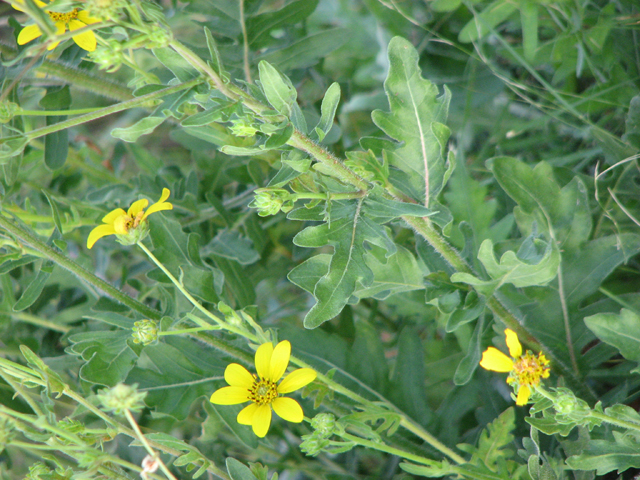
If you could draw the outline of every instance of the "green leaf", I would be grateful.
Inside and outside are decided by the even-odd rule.
[[[12,137],[0,139],[0,164],[3,165],[7,164],[11,158],[21,154],[28,143],[29,139],[25,136],[19,136],[17,137]]]
[[[626,127],[625,134],[621,137],[625,142],[638,148],[640,148],[640,95],[636,95],[630,101],[628,113],[626,119]]]
[[[263,91],[268,101],[274,109],[291,120],[294,126],[300,130],[307,133],[306,122],[300,108],[296,102],[297,96],[297,92],[295,88],[288,77],[279,72],[276,68],[267,62],[263,60],[259,62],[259,69],[260,83]]]
[[[255,449],[258,445],[258,439],[249,426],[239,424],[237,421],[237,414],[245,407],[242,405],[216,405],[209,402],[205,402],[204,405],[205,410],[211,415],[214,415],[221,420],[228,429],[249,449]]]
[[[207,398],[216,390],[219,381],[222,377],[226,363],[221,360],[219,355],[215,350],[189,339],[173,336],[164,338],[166,342],[148,346],[143,349],[141,357],[145,361],[140,363],[147,368],[134,367],[127,378],[127,383],[138,383],[140,391],[149,390],[144,402],[159,412],[172,416],[180,420],[187,418],[190,410],[197,399],[203,396]]]
[[[481,340],[484,323],[484,316],[482,316],[476,324],[473,334],[469,341],[467,353],[459,363],[454,375],[453,381],[456,386],[464,385],[470,381],[473,374],[479,365],[482,354]]]
[[[368,217],[379,223],[386,223],[394,219],[405,215],[408,216],[425,217],[434,215],[435,212],[421,205],[389,199],[382,196],[371,194],[365,200],[363,209]]]
[[[539,162],[533,169],[521,161],[510,157],[497,157],[486,162],[495,177],[507,194],[516,201],[522,211],[514,210],[520,227],[526,234],[530,234],[534,221],[541,229],[551,232],[550,236],[556,240],[564,251],[576,249],[589,238],[592,226],[586,187],[577,176],[561,190],[554,178],[552,168],[547,162]]]
[[[45,164],[49,169],[54,170],[61,168],[65,164],[68,153],[68,146],[69,142],[68,135],[68,130],[64,129],[46,135],[45,139],[44,156]],[[64,110],[69,108],[71,104],[71,96],[69,86],[67,85],[61,87],[51,87],[47,89],[47,93],[39,102],[40,106],[47,110]],[[60,122],[66,120],[67,115],[48,115],[46,118],[46,125],[49,126]]]
[[[159,48],[152,49],[154,56],[167,68],[173,73],[180,82],[186,82],[198,76],[199,74],[197,70],[193,67],[176,52],[169,47],[165,47]]]
[[[379,392],[385,391],[388,381],[388,373],[387,364],[384,354],[384,348],[380,339],[379,332],[367,322],[357,322],[355,325],[356,328],[355,339],[347,358],[347,370],[369,386]]]
[[[633,442],[624,443],[616,439],[616,441],[604,440],[591,440],[588,447],[579,455],[575,455],[566,459],[566,463],[570,468],[578,470],[596,470],[597,475],[603,475],[616,470],[621,473],[631,468],[636,468],[640,467],[640,451],[638,451],[637,443]]]
[[[492,29],[505,20],[518,8],[517,2],[507,2],[503,0],[496,0],[489,5],[479,14],[475,15],[473,19],[468,22],[459,33],[458,38],[460,42],[467,43],[478,40],[488,34]]]
[[[326,91],[321,104],[321,117],[314,130],[317,139],[320,143],[329,132],[333,126],[334,119],[340,99],[341,94],[340,85],[335,81]]]
[[[424,275],[418,264],[416,259],[412,253],[403,247],[399,246],[397,252],[387,258],[380,258],[380,256],[369,253],[365,256],[366,263],[373,273],[374,279],[370,286],[363,288],[357,288],[353,295],[359,299],[370,297],[374,297],[378,300],[383,300],[394,294],[404,292],[424,289]]]
[[[56,203],[46,190],[42,188],[42,192],[46,197],[51,209],[53,221],[56,228],[61,235],[64,233],[62,228],[62,224],[59,211]]]
[[[450,474],[457,474],[456,470],[449,463],[446,459],[439,461],[424,459],[424,463],[428,465],[419,465],[410,463],[405,461],[400,464],[401,469],[411,474],[432,478],[437,477],[443,477]]]
[[[538,285],[545,285],[556,277],[560,260],[560,252],[555,242],[545,242],[541,240],[532,240],[533,248],[537,252],[528,258],[524,257],[522,247],[518,253],[510,250],[504,253],[497,263],[493,250],[493,243],[490,239],[486,239],[479,248],[478,258],[482,263],[490,277],[501,285],[505,283],[510,283],[519,288]],[[456,273],[450,279],[455,282],[469,280],[466,274]]]
[[[251,471],[248,467],[232,457],[228,457],[226,460],[226,464],[228,472],[232,480],[259,480]]]
[[[234,260],[243,265],[249,265],[255,263],[260,259],[260,255],[254,248],[252,241],[235,230],[222,229],[203,249],[203,255],[207,255],[211,254],[229,259]]]
[[[506,447],[511,446],[515,438],[511,432],[515,429],[515,408],[511,406],[501,414],[482,431],[479,438],[477,447],[465,444],[458,445],[458,447],[472,454],[472,459],[469,463],[482,465],[493,471],[497,471],[496,466],[504,462],[506,458],[513,456],[514,452]]]
[[[388,135],[403,144],[393,151],[386,151],[388,162],[406,174],[406,179],[395,183],[397,187],[420,203],[428,207],[437,198],[445,183],[445,175],[446,169],[444,151],[448,140],[449,130],[443,123],[446,121],[451,95],[446,87],[442,96],[438,97],[438,88],[428,80],[422,79],[418,53],[408,41],[397,36],[391,40],[388,50],[390,69],[384,85],[390,107],[390,113],[379,110],[372,111],[373,122]]]
[[[349,41],[352,32],[345,28],[336,28],[318,32],[307,36],[284,48],[271,51],[262,56],[261,59],[270,63],[276,66],[282,71],[291,71],[291,70],[311,67]]]
[[[127,341],[133,333],[129,330],[118,330],[116,331],[99,331],[78,333],[70,336],[69,341],[73,344],[67,349],[68,353],[81,356],[86,363],[80,368],[80,378],[92,384],[105,385],[111,387],[118,383],[123,382],[136,361],[137,357],[133,350],[129,347]]]
[[[394,370],[386,396],[399,408],[420,424],[425,425],[431,421],[433,414],[428,404],[424,385],[425,371],[425,356],[422,342],[416,330],[410,326],[406,326],[401,331],[397,345],[398,353]]]
[[[33,279],[28,283],[21,296],[13,306],[13,310],[17,312],[24,310],[29,307],[38,299],[42,292],[55,266],[54,261],[43,261],[39,270]]]
[[[538,46],[538,4],[530,0],[521,0],[520,7],[520,13],[522,26],[523,42],[524,55],[526,60],[533,63]]]
[[[318,0],[297,0],[287,4],[282,8],[276,11],[272,11],[251,17],[247,20],[246,25],[249,43],[253,49],[258,49],[268,42],[272,40],[271,33],[273,30],[297,23],[303,20],[313,13],[318,4]]]
[[[259,70],[260,80],[264,93],[272,107],[282,114],[288,117],[292,116],[292,108],[296,101],[297,97],[297,93],[295,88],[289,79],[281,73],[269,63],[262,60],[259,64]]]
[[[163,116],[150,116],[142,119],[130,126],[125,128],[116,128],[111,131],[111,136],[127,142],[135,142],[140,136],[152,133],[158,125],[159,125],[167,118]]]
[[[211,60],[210,64],[212,68],[221,78],[225,79],[228,77],[228,73],[224,69],[221,57],[215,41],[210,31],[205,25],[204,29],[205,37],[208,49],[210,54]]]
[[[294,243],[300,247],[316,248],[331,244],[334,251],[327,274],[321,278],[315,286],[313,294],[317,302],[306,315],[304,322],[306,328],[314,328],[339,314],[356,289],[358,281],[364,288],[370,286],[373,281],[373,274],[364,259],[365,251],[363,243],[365,241],[386,246],[389,255],[396,251],[396,247],[388,238],[383,228],[361,214],[361,202],[333,202],[332,211],[336,219],[318,226],[308,227],[294,237]],[[299,268],[298,274],[306,276],[304,263]],[[290,218],[295,218],[295,212],[304,213],[299,209],[290,212]]]
[[[584,321],[588,328],[602,341],[615,347],[620,352],[622,356],[631,361],[640,362],[640,316],[633,311],[622,308],[620,314],[608,313],[601,313],[591,316],[585,318]],[[640,368],[635,368],[634,372],[640,373]]]

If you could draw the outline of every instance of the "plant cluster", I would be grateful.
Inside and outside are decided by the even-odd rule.
[[[7,21],[0,26],[0,476],[10,479],[141,478],[219,478],[224,480],[461,478],[480,480],[587,480],[614,472],[635,475],[640,467],[640,271],[640,170],[640,11],[634,2],[543,0],[186,0],[7,0],[0,8]]]

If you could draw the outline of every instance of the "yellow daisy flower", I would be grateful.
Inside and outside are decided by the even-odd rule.
[[[532,392],[539,383],[542,378],[548,378],[550,374],[549,369],[549,362],[542,352],[536,356],[528,350],[523,356],[522,347],[516,333],[509,329],[505,329],[506,342],[511,358],[495,348],[491,347],[484,351],[479,365],[490,371],[511,373],[507,379],[508,384],[514,384],[517,394],[516,405],[526,405]]]
[[[53,12],[46,9],[47,4],[39,0],[33,0],[40,8],[44,8],[54,24],[56,28],[56,34],[60,35],[65,33],[67,29],[71,31],[77,30],[91,24],[100,22],[101,20],[96,18],[90,17],[87,11],[81,10],[75,7],[71,12],[65,13]],[[75,43],[83,49],[90,52],[95,51],[97,42],[93,31],[85,31],[72,37]],[[21,30],[18,36],[17,43],[22,46],[43,35],[37,24],[33,24],[25,27]],[[53,42],[46,48],[50,50],[54,49],[60,42]],[[25,11],[17,6],[13,5],[14,8],[20,11]],[[22,0],[17,0],[22,4]]]
[[[317,374],[313,369],[307,368],[297,369],[290,373],[277,386],[277,383],[286,371],[289,361],[291,349],[290,341],[281,341],[274,348],[271,342],[263,344],[258,348],[255,354],[255,364],[258,375],[252,374],[241,365],[234,363],[227,365],[224,376],[226,381],[230,386],[221,388],[212,394],[210,401],[215,404],[222,405],[232,405],[251,401],[252,403],[243,409],[237,416],[238,423],[244,425],[251,425],[254,433],[261,438],[266,435],[270,426],[273,408],[277,415],[287,421],[298,423],[302,422],[304,416],[302,408],[296,400],[281,395],[295,391],[315,380]]]
[[[96,227],[90,232],[87,241],[87,246],[90,250],[97,240],[105,236],[112,235],[117,235],[119,242],[125,245],[132,245],[145,237],[148,231],[148,226],[145,220],[151,214],[160,211],[173,209],[173,205],[166,201],[170,194],[170,190],[164,187],[160,200],[144,211],[149,203],[147,199],[142,199],[135,202],[131,205],[127,212],[120,208],[115,209],[102,218],[103,224]]]

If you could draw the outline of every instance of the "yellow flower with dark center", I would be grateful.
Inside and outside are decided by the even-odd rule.
[[[509,372],[507,383],[514,386],[517,393],[516,404],[521,406],[527,404],[529,397],[542,378],[548,378],[550,374],[549,369],[549,360],[541,353],[535,355],[528,350],[523,356],[522,347],[516,333],[509,329],[505,329],[506,343],[512,358],[493,347],[489,347],[483,354],[480,364],[484,369],[500,372]]]
[[[112,235],[116,235],[121,243],[125,245],[132,245],[143,239],[149,230],[145,220],[151,214],[160,211],[173,209],[173,205],[166,201],[170,194],[170,190],[164,187],[160,200],[144,211],[149,203],[147,199],[142,199],[135,202],[131,205],[127,212],[120,208],[115,209],[102,218],[103,224],[96,227],[90,232],[87,241],[87,246],[90,250],[97,240],[105,236]]]
[[[75,7],[71,12],[65,13],[53,12],[46,9],[47,4],[39,0],[34,0],[37,5],[41,8],[45,8],[45,12],[49,15],[56,28],[56,35],[64,34],[66,30],[72,31],[80,29],[90,24],[97,23],[102,20],[90,17],[87,11],[81,10]],[[91,31],[85,31],[72,37],[75,43],[83,49],[90,52],[95,50],[97,42],[95,34]],[[42,32],[37,24],[24,27],[20,32],[17,41],[18,45],[23,45],[41,36]],[[53,42],[46,48],[50,50],[54,49],[60,42]],[[14,4],[14,8],[20,11],[25,11]],[[22,0],[17,1],[23,4]]]
[[[317,375],[313,369],[307,368],[297,369],[290,373],[278,384],[285,372],[289,362],[291,346],[289,341],[281,341],[274,348],[271,342],[263,344],[258,348],[255,354],[255,363],[257,375],[251,373],[241,365],[234,363],[228,365],[225,371],[224,377],[229,386],[221,388],[212,394],[210,401],[215,404],[222,405],[232,405],[251,401],[252,403],[243,409],[237,416],[238,423],[244,425],[251,425],[254,433],[261,438],[266,435],[270,426],[272,414],[271,408],[284,420],[296,423],[302,422],[304,416],[303,411],[298,402],[290,398],[281,396],[299,389],[314,381]]]

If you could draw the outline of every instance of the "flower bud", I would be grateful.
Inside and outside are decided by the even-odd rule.
[[[85,7],[91,17],[115,20],[120,14],[121,9],[127,5],[126,0],[86,0]]]
[[[20,107],[19,105],[15,103],[10,101],[5,100],[0,103],[0,123],[8,123],[16,114],[19,111]]]
[[[301,451],[310,456],[315,456],[322,452],[330,443],[329,439],[324,438],[320,438],[316,433],[309,435],[305,435],[301,437],[303,441],[300,445]]]
[[[141,221],[136,227],[132,227],[127,230],[126,233],[116,233],[116,238],[119,243],[125,246],[134,245],[146,238],[149,232],[149,225],[147,221]]]
[[[282,210],[285,214],[293,208],[293,203],[290,198],[291,194],[287,191],[283,189],[256,189],[254,200],[249,205],[249,207],[258,209],[258,216],[266,216],[278,214],[277,213]]]
[[[4,448],[9,444],[10,444],[15,437],[16,433],[15,430],[15,426],[12,421],[6,418],[0,418],[0,452],[4,451]]]
[[[141,320],[134,323],[132,338],[133,336],[133,342],[137,344],[148,345],[156,341],[158,337],[158,328],[156,323],[150,320]]]
[[[112,411],[117,414],[122,414],[125,410],[136,411],[142,410],[145,406],[143,400],[146,396],[147,392],[137,392],[137,384],[130,386],[120,383],[114,387],[102,390],[97,396],[106,411]]]
[[[105,70],[110,73],[117,71],[121,66],[124,61],[124,57],[121,44],[115,40],[108,40],[106,45],[98,45],[94,51],[89,53],[89,58],[98,65],[99,70]]]
[[[320,413],[314,417],[311,421],[311,427],[315,430],[316,434],[324,438],[328,438],[334,433],[336,425],[336,421],[335,416],[329,413]]]
[[[563,388],[558,390],[558,394],[554,401],[554,408],[558,414],[556,418],[560,423],[573,422],[579,423],[585,420],[590,415],[591,411],[590,407],[584,400],[577,398],[571,390]]]
[[[148,34],[148,43],[145,44],[145,47],[149,49],[163,48],[168,46],[172,39],[172,35],[170,31],[163,27],[158,25],[152,25]]]
[[[258,129],[254,127],[252,119],[246,118],[242,118],[233,120],[230,129],[231,133],[237,136],[244,137],[253,137],[258,131]]]

